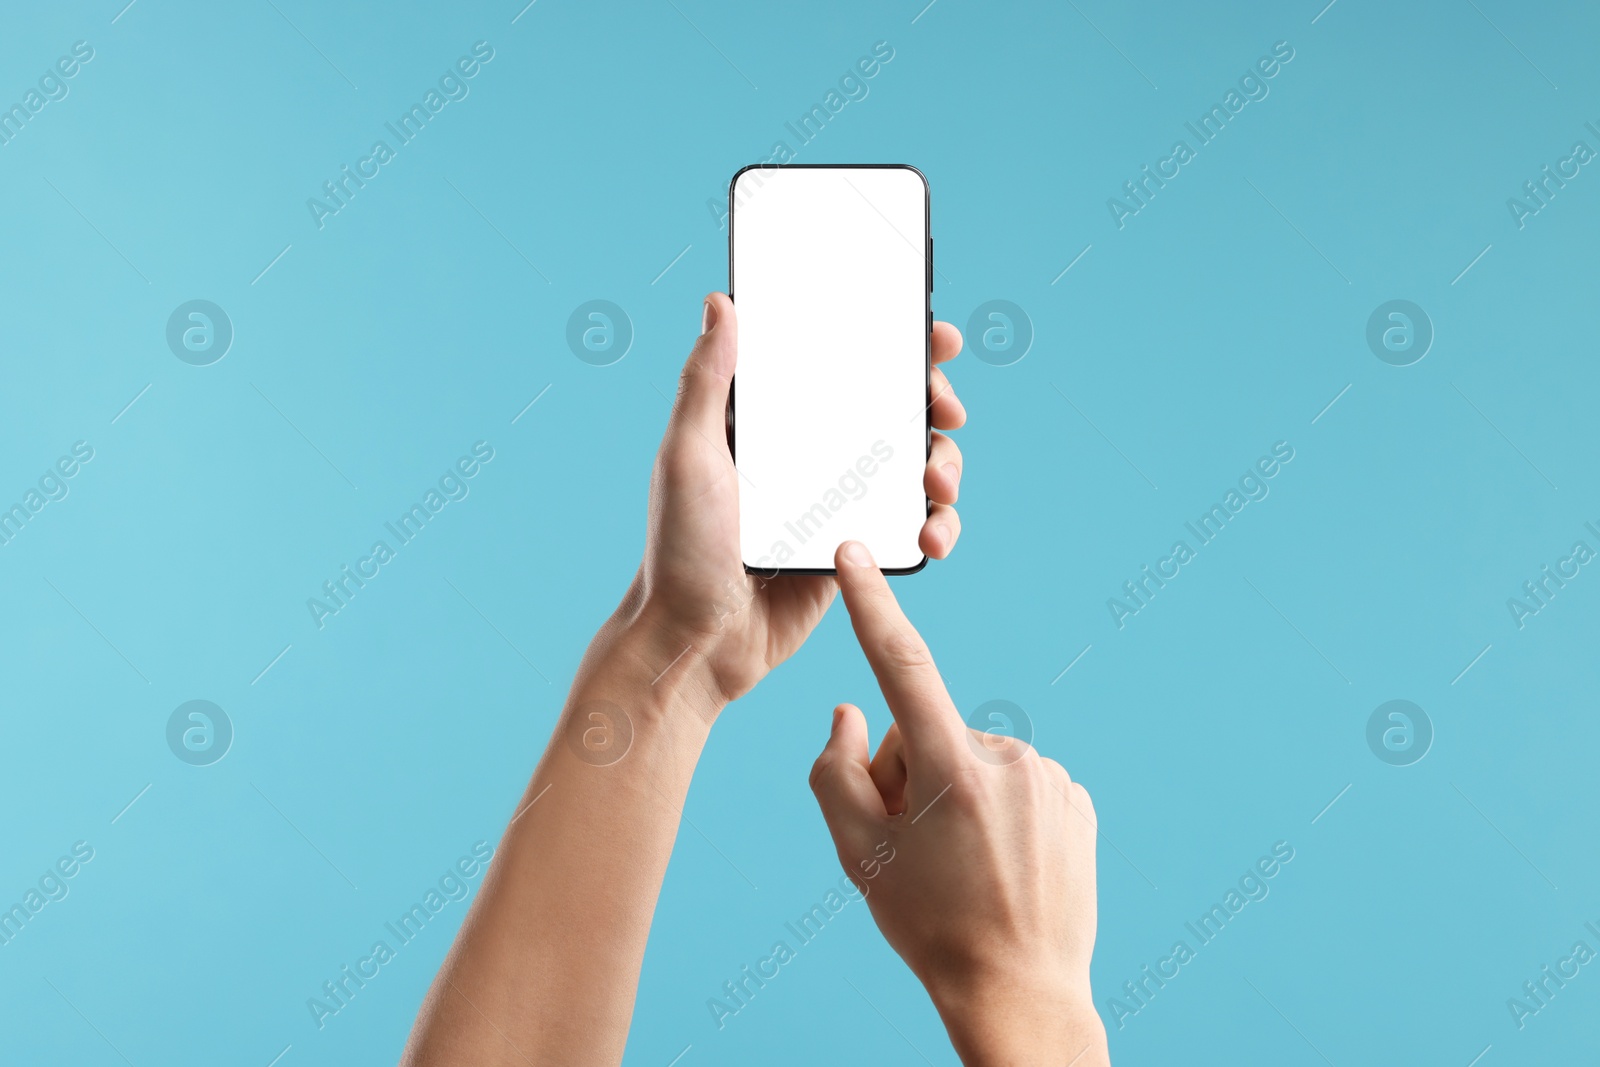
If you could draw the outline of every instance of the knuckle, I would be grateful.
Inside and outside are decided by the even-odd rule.
[[[830,772],[833,762],[828,753],[824,752],[814,762],[808,777],[808,782],[814,794],[820,794],[825,778]]]
[[[1073,782],[1068,788],[1072,796],[1074,805],[1083,816],[1094,826],[1098,826],[1098,817],[1091,797],[1087,790],[1080,784]]]
[[[1012,735],[968,727],[968,737],[974,751],[984,758],[986,762],[1002,766],[1020,765],[1024,772],[1033,773],[1043,760],[1029,743]]]
[[[680,398],[691,390],[706,385],[723,383],[726,377],[716,366],[710,354],[702,344],[697,344],[684,364],[679,380],[678,391]]]
[[[706,370],[702,357],[697,353],[687,360],[684,366],[678,382],[678,396],[680,400],[694,388],[695,382],[704,377]]]
[[[1006,755],[1009,765],[1019,769],[1031,782],[1043,783],[1049,776],[1044,764],[1044,759],[1032,745],[1019,739],[1011,739]]]
[[[951,787],[947,798],[957,810],[973,811],[982,806],[982,798],[988,795],[990,788],[989,776],[985,773],[984,764],[964,762],[951,770]]]
[[[898,669],[907,670],[925,667],[931,663],[931,657],[926,645],[919,639],[901,632],[891,633],[884,641],[882,647],[885,660],[890,666]]]

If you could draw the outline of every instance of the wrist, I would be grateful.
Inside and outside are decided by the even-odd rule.
[[[684,634],[681,629],[665,622],[637,595],[637,582],[591,643],[572,690],[572,702],[600,698],[624,706],[641,727],[698,725],[708,729],[727,702],[708,665],[709,640]]]
[[[1087,987],[1026,977],[971,979],[928,988],[958,1056],[969,1067],[994,1065],[1029,1067],[1033,1064],[1080,1067],[1098,1067],[1109,1062],[1105,1028],[1094,1007]]]
[[[725,579],[721,593],[673,594],[664,583],[651,581],[642,568],[635,576],[612,620],[642,647],[647,646],[658,671],[666,670],[662,683],[670,680],[680,687],[700,690],[718,709],[749,690],[766,672],[765,664],[753,670],[750,664],[752,643],[745,638],[755,594],[745,586]]]

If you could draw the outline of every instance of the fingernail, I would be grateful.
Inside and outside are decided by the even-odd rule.
[[[702,328],[702,334],[709,332],[716,325],[718,312],[712,301],[708,299],[705,302],[703,307]]]
[[[942,546],[948,547],[951,542],[951,531],[948,525],[941,523],[936,525],[936,533]]]
[[[946,463],[941,468],[944,474],[954,483],[959,482],[959,471],[955,464],[951,463]]]
[[[873,559],[864,545],[853,541],[846,544],[844,554],[852,563],[858,566],[869,567],[873,566]]]

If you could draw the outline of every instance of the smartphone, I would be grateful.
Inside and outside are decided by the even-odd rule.
[[[729,183],[729,293],[738,310],[739,352],[731,399],[730,441],[739,478],[740,545],[746,571],[762,575],[835,574],[834,551],[845,540],[862,541],[885,574],[913,574],[928,562],[917,541],[930,508],[922,481],[930,445],[931,294],[933,270],[929,188],[921,171],[906,165],[802,165],[746,166]]]

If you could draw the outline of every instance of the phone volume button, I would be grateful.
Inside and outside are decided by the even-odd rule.
[[[927,244],[927,268],[926,273],[927,289],[930,294],[933,290],[933,266],[934,242],[930,235]]]

